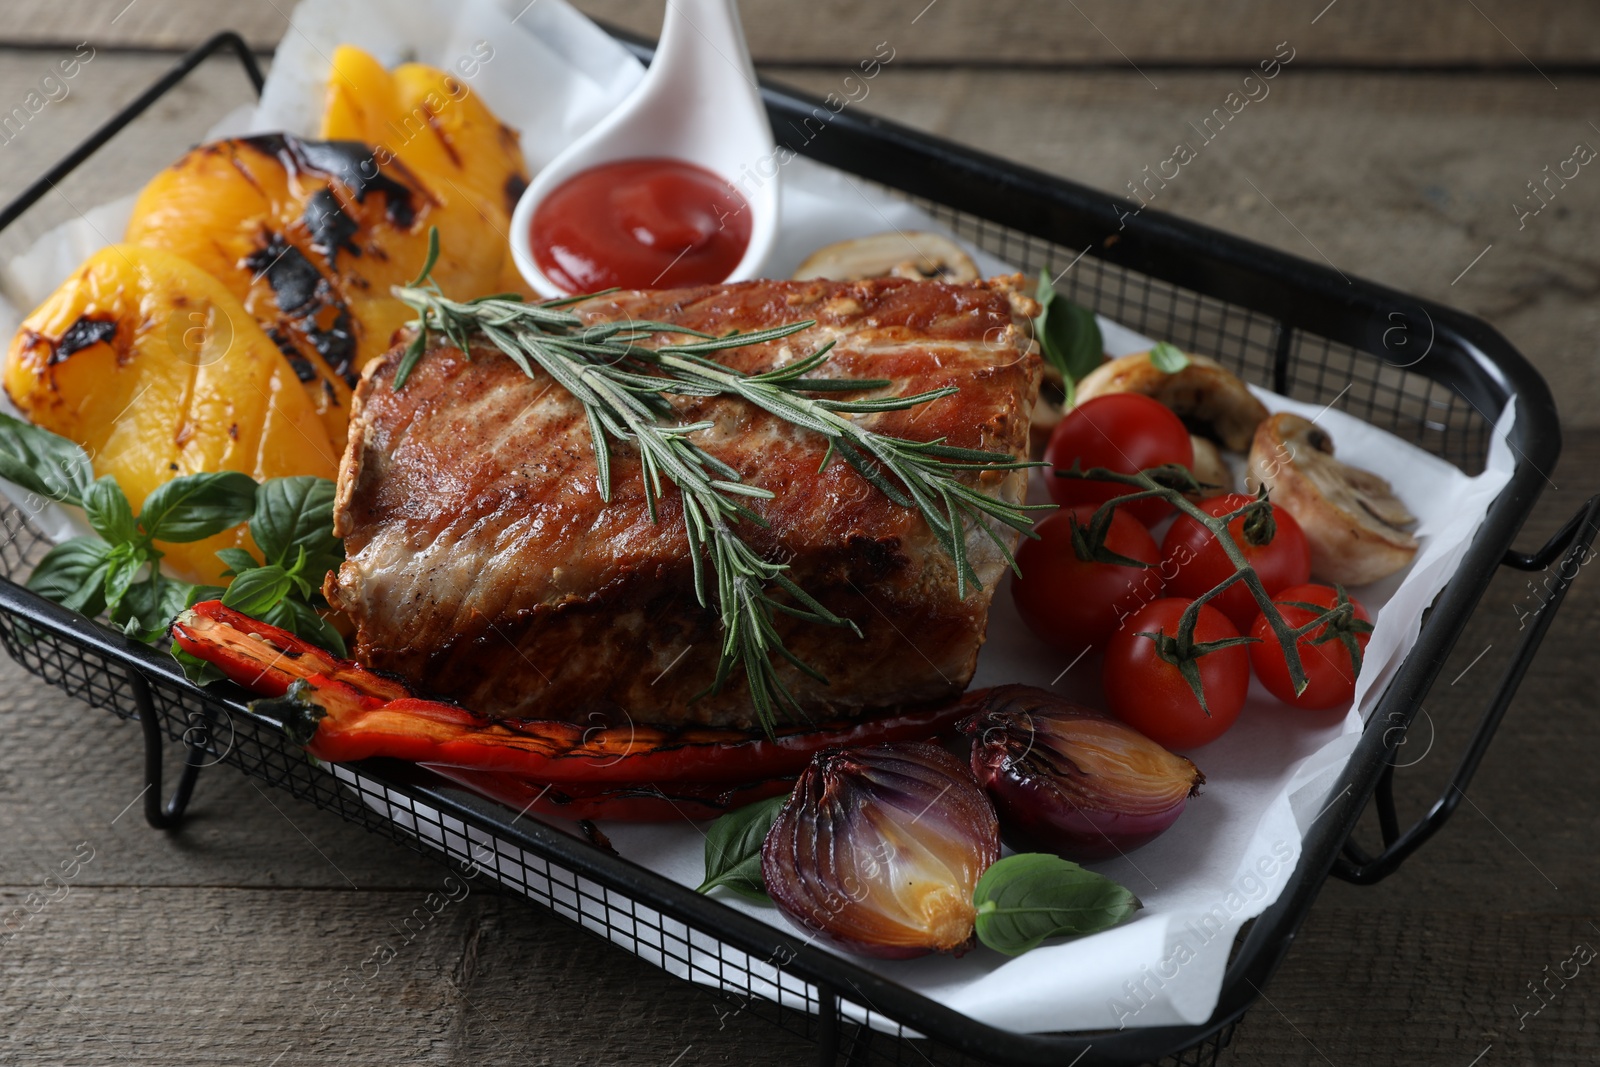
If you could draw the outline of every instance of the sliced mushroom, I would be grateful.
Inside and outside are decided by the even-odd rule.
[[[1263,404],[1252,395],[1245,383],[1215,361],[1200,355],[1188,354],[1188,365],[1171,375],[1152,364],[1149,351],[1117,358],[1093,370],[1076,385],[1077,403],[1110,393],[1137,393],[1152,397],[1173,410],[1192,430],[1232,451],[1243,453],[1249,449],[1257,427],[1269,414]]]
[[[1194,457],[1191,469],[1197,481],[1206,487],[1199,492],[1191,495],[1203,497],[1233,492],[1233,475],[1216,444],[1207,438],[1191,435]]]
[[[1284,507],[1296,518],[1311,546],[1313,575],[1325,581],[1357,586],[1381,579],[1405,567],[1414,558],[1419,544],[1407,529],[1416,522],[1387,481],[1375,473],[1336,460],[1330,436],[1314,423],[1291,413],[1278,413],[1265,420],[1256,432],[1249,456],[1249,488],[1266,485],[1273,503]]]
[[[952,240],[939,234],[917,231],[906,232],[894,231],[829,244],[813,252],[792,275],[795,280],[822,278],[847,281],[889,276],[954,283],[970,283],[979,279],[976,263]]]

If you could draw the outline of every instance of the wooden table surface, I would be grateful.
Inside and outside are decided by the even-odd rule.
[[[1507,334],[1551,380],[1568,431],[1566,452],[1522,539],[1539,541],[1600,486],[1600,379],[1592,365],[1600,308],[1600,178],[1585,171],[1534,200],[1526,184],[1600,137],[1600,9],[1581,0],[1221,1],[1207,5],[1029,4],[1014,0],[924,0],[877,4],[743,0],[747,32],[767,73],[821,94],[884,40],[896,53],[859,107],[1112,191],[1122,191],[1284,40],[1296,51],[1284,76],[1153,205],[1479,314]],[[812,1050],[678,982],[510,897],[478,889],[446,912],[326,1024],[318,1005],[445,876],[442,868],[220,767],[202,775],[185,829],[168,836],[142,823],[139,729],[69,700],[0,659],[0,914],[8,914],[75,858],[77,876],[0,948],[0,1064],[796,1064],[814,1062]],[[1600,584],[1581,576],[1455,821],[1386,883],[1366,889],[1331,882],[1223,1061],[1230,1064],[1591,1064],[1600,1060],[1600,978],[1591,964],[1563,982],[1551,977],[1578,946],[1600,946],[1600,864],[1595,846],[1600,729],[1592,678],[1600,632]],[[88,40],[95,50],[69,89],[0,147],[0,202],[9,198],[194,42],[221,27],[236,27],[265,54],[284,33],[287,2],[9,0],[0,39],[0,114],[21,103],[58,59]],[[1397,788],[1403,812],[1420,812],[1445,781],[1533,598],[1525,576],[1499,576],[1429,698]],[[237,70],[219,64],[161,102],[152,118],[111,146],[116,167],[85,167],[0,240],[2,256],[80,208],[132,190],[248,92]],[[651,33],[659,6],[588,0],[585,11]]]

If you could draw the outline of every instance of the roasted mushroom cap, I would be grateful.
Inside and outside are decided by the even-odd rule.
[[[793,275],[794,280],[821,278],[846,281],[889,276],[954,283],[970,283],[978,280],[979,272],[975,263],[955,242],[939,234],[917,231],[895,231],[837,242],[818,249],[803,262]]]
[[[1080,404],[1095,397],[1115,393],[1139,393],[1154,398],[1170,408],[1198,435],[1210,438],[1233,452],[1249,450],[1256,428],[1269,414],[1264,405],[1252,395],[1242,380],[1206,356],[1189,354],[1187,366],[1173,374],[1154,366],[1147,351],[1117,358],[1095,369],[1077,384],[1076,401]]]
[[[1191,434],[1191,442],[1194,453],[1192,472],[1204,488],[1193,496],[1201,497],[1233,492],[1234,488],[1233,475],[1216,444],[1206,438]]]
[[[1414,558],[1419,544],[1407,529],[1416,522],[1384,478],[1336,459],[1330,435],[1316,424],[1292,413],[1276,413],[1259,426],[1250,451],[1248,483],[1251,489],[1265,485],[1274,503],[1285,508],[1297,519],[1311,546],[1313,575],[1325,581],[1357,586],[1381,579],[1405,567]]]

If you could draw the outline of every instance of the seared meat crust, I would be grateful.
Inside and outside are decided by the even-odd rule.
[[[719,645],[717,615],[696,604],[678,491],[667,485],[657,523],[648,518],[636,452],[613,445],[612,500],[601,501],[586,419],[580,405],[542,373],[531,379],[495,349],[436,347],[425,355],[400,393],[391,388],[400,348],[370,366],[356,392],[335,517],[348,559],[325,585],[329,600],[355,620],[358,659],[495,716],[747,726],[754,722],[742,677],[696,700],[713,678]],[[777,497],[752,503],[768,527],[745,524],[742,534],[767,557],[789,561],[793,579],[864,634],[779,617],[778,627],[790,649],[830,679],[825,686],[783,664],[783,678],[815,718],[852,717],[954,695],[970,680],[1004,559],[978,530],[967,542],[985,587],[958,598],[953,567],[917,511],[896,506],[837,458],[819,474],[825,442],[741,401],[681,399],[682,418],[716,422],[699,437],[704,448]],[[714,334],[816,318],[818,326],[782,341],[722,353],[723,362],[745,371],[765,370],[837,342],[820,375],[891,379],[889,393],[913,393],[957,384],[960,393],[914,409],[861,417],[880,432],[1023,455],[1040,368],[1007,294],[1014,280],[968,285],[877,279],[859,282],[779,281],[613,294],[575,307],[590,322],[651,318]],[[984,491],[1020,500],[1026,472],[984,475]]]

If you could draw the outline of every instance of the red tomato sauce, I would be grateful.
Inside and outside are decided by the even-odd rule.
[[[669,158],[644,158],[604,164],[577,174],[556,188],[539,205],[530,226],[534,259],[547,278],[571,294],[611,288],[658,288],[722,282],[735,269],[749,244],[752,221],[745,199],[728,183],[704,168]]]

